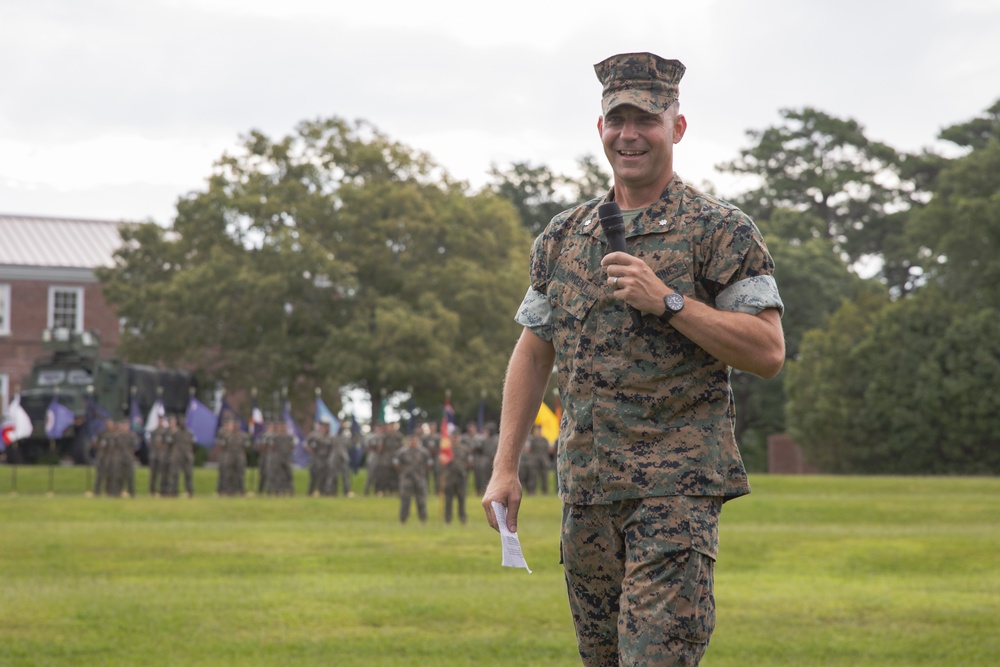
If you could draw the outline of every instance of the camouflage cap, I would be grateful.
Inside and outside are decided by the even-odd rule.
[[[605,115],[620,105],[632,105],[650,113],[661,113],[678,99],[678,85],[686,69],[679,60],[667,60],[651,53],[626,53],[612,56],[594,66],[598,78],[603,85],[602,102],[602,111]]]

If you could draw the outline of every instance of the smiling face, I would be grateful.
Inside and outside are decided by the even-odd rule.
[[[614,173],[616,199],[623,208],[630,209],[644,207],[656,200],[673,177],[673,145],[680,141],[686,129],[686,119],[678,112],[678,108],[676,104],[659,114],[649,113],[631,105],[617,106],[597,122],[605,153]]]

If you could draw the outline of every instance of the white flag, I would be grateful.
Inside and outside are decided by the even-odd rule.
[[[16,393],[7,408],[3,431],[6,444],[11,444],[16,441],[31,436],[33,430],[33,426],[30,417],[20,404],[20,395]]]

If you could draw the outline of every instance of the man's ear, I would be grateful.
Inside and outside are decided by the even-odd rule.
[[[675,144],[681,141],[686,131],[687,126],[686,117],[682,114],[678,114],[674,121],[674,132],[673,141]]]

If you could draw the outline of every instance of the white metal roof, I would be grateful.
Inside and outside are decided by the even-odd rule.
[[[123,222],[96,220],[0,214],[0,266],[49,267],[91,269],[101,266],[112,266],[112,253],[122,244],[118,230]]]

